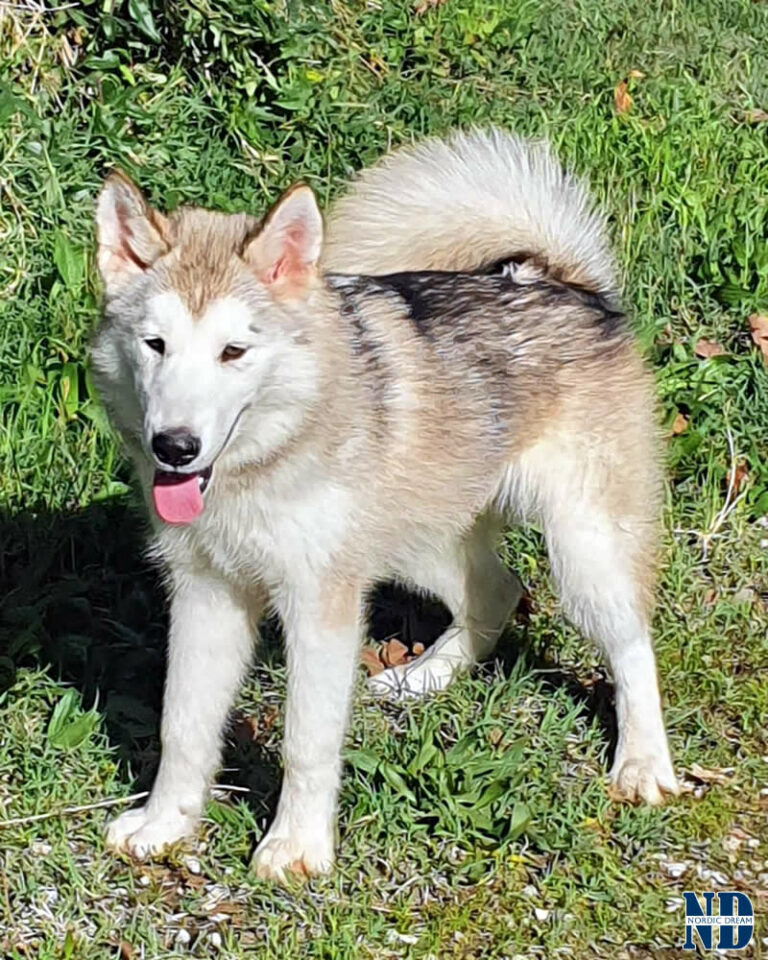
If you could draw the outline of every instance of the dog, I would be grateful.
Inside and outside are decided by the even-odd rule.
[[[564,611],[602,649],[615,680],[618,738],[610,788],[618,797],[655,804],[678,791],[663,721],[650,628],[661,479],[652,385],[621,311],[605,226],[581,183],[563,171],[546,146],[493,130],[461,133],[398,150],[363,172],[331,210],[325,227],[311,188],[294,185],[262,219],[184,207],[166,216],[151,207],[136,186],[119,172],[107,177],[97,203],[98,262],[105,289],[104,314],[90,351],[95,381],[133,461],[153,525],[152,549],[166,573],[170,597],[170,628],[160,767],[147,805],[121,815],[108,826],[107,846],[142,858],[194,833],[217,764],[226,716],[251,658],[257,626],[268,604],[280,615],[285,633],[288,681],[282,789],[274,821],[254,852],[254,871],[262,877],[325,873],[333,866],[341,753],[357,668],[367,593],[375,582],[392,578],[441,597],[453,616],[452,626],[421,657],[372,678],[376,692],[410,697],[442,689],[459,673],[489,655],[521,595],[521,583],[498,559],[494,545],[504,523],[535,520],[543,530]]]

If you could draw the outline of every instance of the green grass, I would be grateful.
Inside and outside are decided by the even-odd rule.
[[[668,441],[669,483],[655,635],[674,757],[691,789],[661,811],[610,805],[604,783],[611,719],[610,691],[597,658],[559,615],[537,533],[512,531],[504,549],[534,596],[529,621],[512,626],[498,662],[429,702],[402,707],[357,700],[341,805],[342,852],[333,878],[282,891],[251,878],[247,860],[274,807],[278,782],[283,665],[274,637],[241,697],[240,711],[259,720],[255,740],[233,731],[222,781],[250,788],[210,802],[193,873],[183,853],[165,864],[134,866],[104,854],[102,809],[0,829],[0,954],[11,958],[207,956],[285,958],[682,957],[682,891],[738,887],[752,892],[759,923],[749,957],[766,953],[768,718],[768,378],[745,321],[751,312],[768,309],[768,126],[755,111],[768,110],[768,6],[742,1],[452,0],[421,15],[395,0],[292,0],[286,10],[264,0],[155,4],[134,0],[106,14],[96,2],[44,15],[6,6],[0,14],[0,660],[0,821],[128,795],[145,786],[156,762],[165,612],[153,573],[140,560],[141,519],[131,504],[126,465],[91,392],[84,364],[87,340],[99,312],[91,217],[94,198],[105,169],[118,162],[164,207],[186,202],[261,212],[292,179],[307,179],[326,202],[351,172],[411,136],[489,120],[551,139],[565,162],[587,176],[608,212],[626,278],[626,302],[656,372],[664,429],[682,412],[689,426]],[[613,88],[633,70],[630,113],[615,115]],[[723,513],[732,463],[748,471],[734,507]],[[724,345],[724,355],[701,362],[693,349],[702,336]],[[411,630],[411,615],[397,603],[393,617],[399,632]],[[712,783],[694,777],[695,765],[724,773]]]

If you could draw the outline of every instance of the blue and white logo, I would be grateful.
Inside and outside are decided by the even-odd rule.
[[[697,935],[703,948],[707,950],[738,950],[746,948],[752,939],[754,923],[754,912],[750,898],[744,893],[736,891],[723,891],[718,893],[706,892],[700,895],[693,892],[684,892],[686,919],[684,950],[695,950],[694,934]],[[713,906],[716,895],[718,899],[718,914],[713,914]]]

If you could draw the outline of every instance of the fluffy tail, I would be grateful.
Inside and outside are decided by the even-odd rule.
[[[617,294],[613,260],[607,242],[604,218],[594,209],[584,185],[564,171],[545,143],[527,141],[497,129],[454,134],[446,140],[430,139],[392,153],[356,177],[346,194],[333,204],[328,218],[323,267],[329,271],[370,275],[419,270],[471,271],[511,258],[531,258],[552,276],[616,300]]]

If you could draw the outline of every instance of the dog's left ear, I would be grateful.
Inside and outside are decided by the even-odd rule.
[[[170,249],[170,230],[168,222],[164,216],[150,206],[137,186],[122,171],[114,171],[107,177],[98,199],[96,218],[98,238],[98,264],[108,295],[115,293],[129,281],[149,268],[156,260]]]
[[[243,251],[243,258],[255,271],[259,279],[276,299],[301,299],[306,296],[312,279],[316,274],[316,267],[321,251],[323,235],[323,222],[313,191],[305,184],[297,184],[286,192],[268,214],[257,236],[248,243]]]

